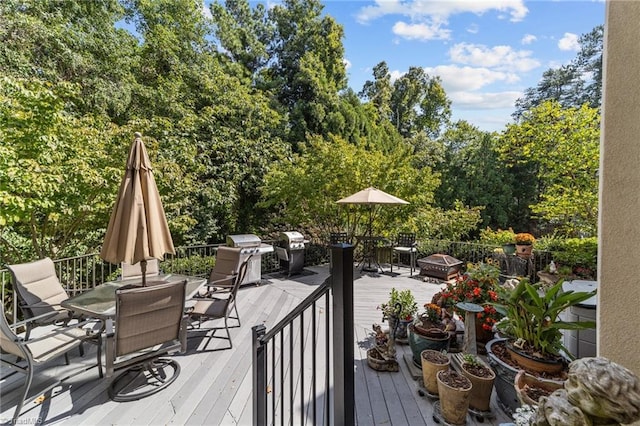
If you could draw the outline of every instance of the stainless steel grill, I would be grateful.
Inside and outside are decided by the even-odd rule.
[[[262,243],[260,238],[256,235],[252,234],[239,234],[235,235],[229,235],[226,239],[226,245],[230,247],[237,247],[241,248],[241,262],[243,262],[251,255],[253,255],[249,261],[247,267],[247,271],[242,284],[257,283],[261,281],[261,256],[274,250],[272,245]]]
[[[301,233],[294,231],[280,232],[278,247],[275,248],[280,262],[280,269],[289,275],[297,274],[301,273],[304,267],[305,253],[305,244],[309,242],[305,239]]]

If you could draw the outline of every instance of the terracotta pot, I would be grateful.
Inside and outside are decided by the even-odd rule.
[[[527,394],[526,389],[528,387],[534,387],[542,390],[545,394],[549,394],[556,390],[564,387],[563,383],[559,382],[540,379],[527,374],[524,370],[520,370],[516,375],[514,382],[514,386],[517,394],[522,404],[526,404],[536,408],[538,405],[538,399],[534,400]]]
[[[464,363],[461,367],[461,373],[471,381],[472,385],[471,398],[470,396],[469,406],[474,409],[480,411],[490,411],[490,401],[496,376],[492,369],[488,366],[485,367],[491,372],[491,377],[481,377],[475,375],[464,369]]]
[[[533,248],[533,244],[516,244],[516,255],[520,257],[527,258],[531,257]]]
[[[513,361],[515,362],[524,369],[535,372],[554,374],[558,373],[563,369],[564,365],[562,359],[550,360],[535,358],[515,348],[509,341],[506,345],[507,350]]]
[[[426,359],[425,360],[424,353],[434,353],[441,354],[440,351],[430,350],[426,350],[421,353],[421,362],[423,377],[423,381],[425,388],[430,394],[434,395],[438,395],[438,388],[436,375],[440,371],[449,369],[450,363],[449,359],[445,354],[446,362],[442,364],[437,364]]]
[[[459,374],[454,371],[440,371],[437,375],[437,382],[441,408],[441,412],[444,419],[448,424],[459,425],[466,424],[467,413],[471,396],[472,384],[470,380],[464,376]],[[442,376],[447,373],[464,379],[460,387],[451,387],[442,380]]]

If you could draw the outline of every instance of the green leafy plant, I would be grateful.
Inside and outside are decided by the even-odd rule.
[[[383,311],[383,320],[387,319],[396,313],[396,305],[400,303],[401,309],[398,318],[401,320],[410,320],[417,313],[418,309],[416,300],[410,289],[407,289],[399,291],[395,288],[391,288],[390,294],[388,302],[379,305],[378,308]]]
[[[562,334],[560,330],[581,330],[595,327],[595,322],[591,321],[572,322],[560,321],[559,316],[563,311],[584,301],[595,295],[595,290],[591,292],[562,291],[562,282],[558,282],[544,292],[540,291],[540,284],[531,284],[526,278],[521,280],[514,290],[499,289],[499,302],[494,304],[496,310],[506,317],[497,324],[498,329],[511,338],[524,341],[526,346],[541,358],[558,357],[563,350],[570,358],[574,358],[562,343]]]
[[[477,357],[473,354],[463,354],[462,359],[463,359],[463,363],[473,367],[478,367],[483,366],[483,365]]]
[[[488,227],[480,231],[480,236],[479,238],[481,243],[489,245],[501,246],[510,243],[514,243],[515,239],[515,233],[512,228],[505,230],[499,229],[495,230],[495,231]]]

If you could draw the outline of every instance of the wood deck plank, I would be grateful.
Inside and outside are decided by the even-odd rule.
[[[107,397],[108,380],[97,380],[97,371],[92,369],[69,380],[43,403],[23,412],[20,419],[26,421],[41,416],[45,423],[111,425],[116,424],[147,425],[166,424],[249,425],[252,421],[251,326],[264,323],[269,329],[318,286],[328,274],[327,267],[314,267],[300,276],[286,277],[278,274],[266,277],[262,285],[242,287],[238,298],[243,327],[231,329],[234,346],[231,350],[204,352],[196,347],[199,339],[190,339],[188,353],[176,357],[181,366],[181,373],[176,382],[156,395],[132,403],[115,403]],[[408,277],[408,270],[403,268],[400,275],[378,274],[354,275],[354,340],[356,398],[355,407],[358,425],[433,425],[431,400],[418,395],[419,382],[414,380],[404,362],[403,355],[410,352],[409,346],[398,346],[399,373],[377,372],[366,366],[366,350],[372,343],[372,324],[381,324],[382,314],[376,307],[387,300],[391,287],[412,289],[420,306],[428,302],[441,286]],[[294,357],[292,371],[289,362],[290,354],[283,354],[285,386],[289,386],[291,372],[296,391],[301,389],[307,397],[314,397],[311,378],[317,376],[315,395],[317,405],[316,421],[324,420],[324,402],[334,391],[324,389],[324,373],[333,366],[319,365],[315,372],[310,369],[312,334],[317,336],[315,351],[324,359],[324,340],[326,311],[323,300],[317,307],[318,321],[314,330],[311,326],[310,314],[306,313],[304,335],[294,337],[294,349],[299,350],[302,338],[306,347],[304,366]],[[12,416],[18,379],[13,377],[0,381],[1,419],[8,419]],[[468,425],[497,425],[510,419],[496,407],[494,395],[493,408],[498,417],[481,422],[469,416]],[[294,401],[294,423],[298,425],[301,416],[307,424],[312,424],[312,413],[309,405],[302,414],[298,393]],[[83,362],[93,361],[95,357],[94,347],[89,344]],[[285,392],[285,417],[289,414],[288,390],[275,388],[275,393]],[[212,341],[207,349],[215,349],[225,342]],[[284,344],[289,345],[289,338],[286,330]],[[280,419],[280,405],[278,405],[277,424]],[[2,366],[1,375],[6,375],[6,368]],[[59,372],[65,368],[58,365]]]

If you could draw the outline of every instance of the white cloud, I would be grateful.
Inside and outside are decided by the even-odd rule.
[[[202,6],[202,15],[207,19],[212,19],[212,15],[210,10],[206,3],[206,2],[203,1]]]
[[[580,51],[580,45],[578,41],[579,37],[578,35],[571,33],[565,33],[563,37],[559,40],[558,45],[559,49],[565,51]]]
[[[420,24],[408,24],[404,22],[397,22],[392,29],[393,33],[399,36],[410,40],[414,39],[421,40],[446,40],[450,38],[451,30],[443,29],[438,23],[429,25],[424,23]]]
[[[493,68],[500,70],[515,72],[524,72],[529,71],[540,66],[539,62],[531,57],[532,52],[527,50],[521,50],[517,51],[509,46],[503,45],[495,46],[490,48],[484,45],[480,45],[465,43],[460,43],[453,46],[449,51],[449,55],[452,61],[457,63],[474,66]]]
[[[347,70],[351,68],[352,67],[352,63],[348,60],[349,59],[343,58],[343,62],[345,66],[346,71]]]
[[[409,17],[415,21],[420,21],[427,17],[445,20],[450,16],[463,13],[472,13],[480,15],[493,10],[508,14],[512,22],[522,21],[528,12],[523,0],[487,0],[479,1],[475,0],[457,1],[438,1],[410,0],[403,2],[396,0],[375,0],[375,5],[363,7],[357,16],[358,22],[365,23],[386,15],[397,14]]]
[[[469,110],[481,110],[492,109],[513,108],[516,100],[522,96],[522,92],[516,91],[490,92],[477,93],[471,92],[462,91],[458,92],[447,93],[449,97],[452,101],[452,104],[457,108]]]
[[[534,35],[530,34],[526,34],[521,40],[521,44],[526,45],[528,45],[532,43],[537,40],[537,37]]]
[[[431,76],[438,76],[442,79],[442,84],[447,94],[455,92],[466,91],[474,91],[496,82],[505,82],[512,83],[520,80],[516,74],[490,70],[486,68],[462,67],[454,65],[440,65],[440,66],[424,68],[425,72]]]
[[[476,34],[479,32],[479,28],[477,24],[472,24],[465,30],[468,32],[472,34]]]

